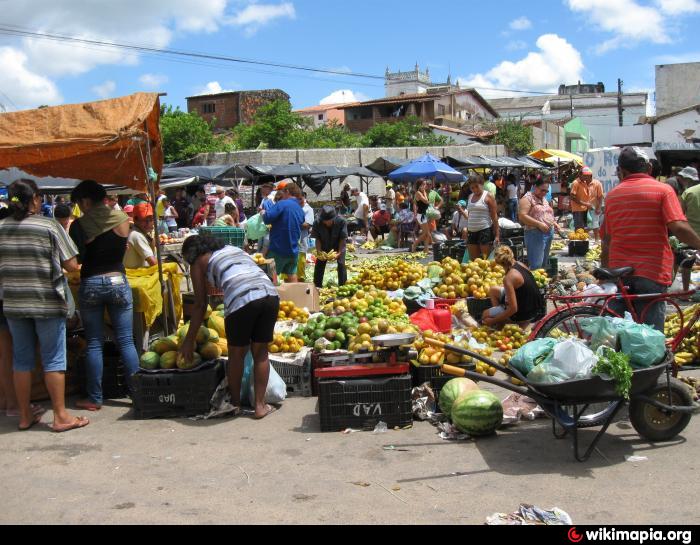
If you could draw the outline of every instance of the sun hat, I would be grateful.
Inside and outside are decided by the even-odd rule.
[[[677,174],[678,177],[689,179],[695,182],[700,181],[699,178],[697,169],[693,167],[686,167]]]

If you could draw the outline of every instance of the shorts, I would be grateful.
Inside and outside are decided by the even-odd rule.
[[[468,245],[473,245],[486,246],[492,244],[495,240],[495,236],[493,226],[478,232],[469,232],[467,241]]]
[[[417,214],[416,219],[421,226],[422,226],[429,223],[431,221],[427,218],[427,214]]]
[[[278,255],[273,252],[270,252],[270,257],[274,258],[277,274],[279,275],[283,274],[296,276],[298,271],[298,254],[291,256],[282,256]]]
[[[367,229],[367,220],[359,218],[355,218],[357,222],[359,229],[363,230]]]
[[[375,226],[375,228],[378,234],[388,234],[392,231],[389,225],[385,225],[383,226]]]
[[[595,211],[591,210],[590,213],[591,222],[590,224],[590,228],[595,230],[600,229],[600,221],[601,215],[597,214]]]
[[[2,310],[2,302],[0,299],[0,331],[8,330],[9,328],[7,320],[4,315],[4,314]]]
[[[21,319],[9,318],[8,322],[13,341],[13,368],[15,372],[30,372],[36,367],[36,357],[35,353],[38,338],[42,365],[45,373],[58,372],[65,372],[67,364],[66,355],[66,317],[61,317],[44,319]]]
[[[588,225],[588,211],[584,211],[582,212],[573,212],[574,226],[575,230],[586,229]]]
[[[269,296],[264,298],[253,301],[225,318],[225,328],[228,345],[239,348],[248,347],[251,343],[262,344],[268,344],[273,341],[275,325],[277,321],[280,305],[279,296]]]

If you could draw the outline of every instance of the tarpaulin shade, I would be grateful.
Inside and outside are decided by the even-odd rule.
[[[83,181],[81,180],[65,178],[45,177],[40,177],[34,176],[16,168],[12,168],[5,170],[0,170],[0,186],[8,186],[13,182],[20,179],[28,179],[34,181],[42,193],[51,195],[68,194]],[[120,186],[104,185],[106,192],[118,192],[126,189],[126,186]]]
[[[438,182],[459,183],[466,181],[464,174],[447,165],[430,154],[427,154],[422,157],[413,161],[402,167],[392,172],[388,177],[393,181],[404,183],[411,183],[423,178],[431,178]]]
[[[0,114],[0,169],[16,167],[38,177],[52,176],[80,180],[91,179],[106,185],[126,186],[139,191],[147,188],[147,170],[149,163],[158,175],[161,171],[163,162],[159,125],[160,106],[158,94],[138,93],[130,96],[101,101]]]
[[[203,183],[210,182],[216,182],[223,179],[228,179],[243,178],[247,179],[251,178],[250,172],[242,165],[234,164],[230,165],[200,166],[191,166],[175,167],[167,166],[163,168],[162,179],[178,179],[196,177]]]
[[[291,164],[287,165],[250,165],[247,167],[254,176],[261,177],[267,176],[277,178],[297,177],[306,176],[321,175],[325,172],[321,169],[310,165],[302,164]]]
[[[387,176],[400,167],[408,164],[409,160],[392,157],[380,157],[373,162],[366,166],[369,170],[374,172],[381,176]]]
[[[575,162],[581,166],[583,166],[583,159],[579,156],[563,150],[541,149],[529,154],[532,157],[554,164],[558,162]]]

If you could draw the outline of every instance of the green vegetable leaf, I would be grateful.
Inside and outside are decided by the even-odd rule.
[[[616,384],[616,392],[625,399],[629,401],[632,382],[633,370],[630,364],[630,357],[625,354],[616,352],[606,346],[603,350],[603,355],[592,372],[597,375],[604,374],[613,378]]]

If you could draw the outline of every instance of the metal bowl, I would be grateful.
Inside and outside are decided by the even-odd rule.
[[[405,333],[401,334],[392,334],[384,335],[372,338],[372,341],[375,346],[386,347],[398,347],[412,344],[416,339],[416,334],[410,334]]]

